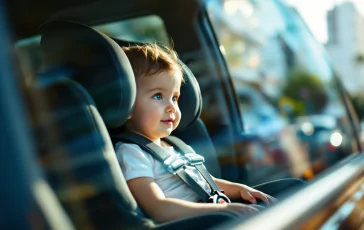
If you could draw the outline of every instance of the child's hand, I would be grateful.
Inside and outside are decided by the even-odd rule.
[[[258,210],[257,208],[250,205],[248,205],[240,203],[228,203],[223,205],[224,207],[223,209],[231,211],[240,215],[248,214],[257,212]]]
[[[256,199],[260,199],[261,200],[268,206],[278,200],[269,195],[259,191],[255,189],[248,186],[244,185],[241,184],[239,190],[240,196],[244,199],[254,204],[258,203]]]

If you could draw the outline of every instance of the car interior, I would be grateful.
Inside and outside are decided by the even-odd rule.
[[[120,127],[131,113],[131,109],[135,100],[135,87],[134,76],[126,56],[115,41],[91,28],[77,23],[62,21],[55,21],[43,25],[41,29],[42,33],[41,45],[45,53],[47,65],[50,71],[46,71],[40,75],[39,84],[44,87],[45,93],[47,100],[46,104],[54,114],[56,126],[63,129],[58,133],[62,146],[67,148],[68,156],[71,163],[71,172],[72,178],[69,182],[59,178],[67,177],[61,172],[50,172],[50,178],[51,186],[57,190],[74,190],[75,186],[82,190],[87,189],[98,190],[89,197],[80,197],[78,201],[89,207],[86,216],[91,220],[96,222],[95,226],[102,228],[111,228],[122,224],[128,228],[137,228],[141,221],[137,221],[133,213],[140,212],[135,201],[127,187],[126,182],[119,167],[107,128],[111,129]],[[193,142],[185,140],[192,145],[197,142],[196,149],[201,148],[201,152],[205,152],[206,167],[211,168],[214,173],[219,173],[216,154],[205,130],[202,122],[196,122],[193,130],[188,129],[198,117],[201,110],[201,98],[198,86],[191,71],[185,70],[187,82],[181,89],[181,95],[180,102],[180,106],[184,116],[178,129],[183,129],[177,133],[194,132]],[[109,226],[102,223],[103,215],[113,212],[118,222],[108,221]],[[120,206],[123,212],[112,211],[112,207],[105,206],[108,203]],[[68,200],[61,202],[67,204],[67,210],[72,210],[73,201]],[[66,75],[53,77],[56,68],[56,76],[62,71]],[[105,210],[99,208],[94,211],[93,205],[97,207],[103,205]],[[50,166],[54,156],[48,155]],[[69,56],[69,50],[73,50],[73,55]],[[205,219],[198,223],[201,227]],[[183,230],[182,223],[177,223]],[[82,133],[77,132],[81,126]],[[46,150],[43,152],[55,153]],[[63,42],[62,46],[57,45]],[[47,82],[43,86],[43,81]],[[60,161],[56,161],[59,166]],[[99,87],[104,86],[111,88]]]
[[[92,1],[88,0],[51,2],[42,0],[30,1],[6,1],[1,13],[5,19],[0,21],[0,33],[4,33],[0,62],[0,66],[9,78],[1,77],[0,91],[4,92],[0,108],[4,113],[0,117],[4,133],[14,133],[5,140],[3,149],[9,149],[9,155],[0,160],[6,163],[2,169],[6,189],[1,189],[7,211],[0,215],[0,225],[8,229],[224,229],[232,228],[255,229],[323,228],[332,229],[338,218],[342,227],[355,230],[361,224],[360,219],[363,196],[356,195],[363,191],[363,171],[364,161],[358,139],[358,121],[340,81],[329,64],[325,64],[330,74],[317,80],[293,68],[295,61],[304,63],[302,53],[294,60],[294,47],[304,44],[308,59],[312,59],[310,49],[321,54],[314,58],[327,62],[325,53],[310,40],[312,35],[294,35],[301,28],[288,18],[287,32],[268,37],[266,27],[274,27],[280,23],[264,25],[262,31],[268,42],[264,43],[258,30],[254,29],[257,37],[240,32],[218,13],[221,6],[227,15],[237,2],[242,5],[241,14],[247,9],[265,14],[262,5],[276,9],[281,18],[298,16],[280,1],[227,0],[223,1],[183,0]],[[179,137],[205,158],[205,166],[213,176],[251,186],[278,179],[297,178],[307,181],[308,186],[298,191],[294,189],[283,191],[279,203],[243,220],[229,211],[200,215],[165,223],[158,223],[143,213],[129,190],[118,162],[110,135],[117,133],[132,111],[136,94],[134,75],[129,62],[121,47],[146,42],[172,46],[177,51],[186,81],[182,86],[179,106],[183,115],[179,126],[172,135]],[[321,113],[338,123],[314,149],[311,135],[307,135],[307,123],[314,115]],[[262,68],[251,74],[256,65],[258,51],[264,64],[275,58],[284,60],[285,68]],[[283,83],[275,83],[265,71],[273,75],[292,66],[293,72],[286,71],[292,91]],[[356,200],[353,208],[342,218],[342,209],[349,200]],[[286,57],[269,56],[276,47],[281,47]],[[241,52],[250,56],[243,61],[235,59]],[[258,77],[264,84],[245,80],[252,76]],[[308,82],[318,82],[327,78],[326,84],[312,86]],[[317,98],[315,104],[307,94],[307,90]],[[285,94],[277,100],[273,97],[278,91]],[[341,108],[340,113],[333,115],[332,108]],[[247,65],[244,70],[236,70],[238,65]],[[295,123],[295,116],[307,119]],[[243,27],[250,28],[254,24],[241,23]],[[297,84],[305,85],[306,89],[294,88]],[[296,81],[292,74],[306,80]],[[303,41],[294,45],[292,38]],[[278,213],[288,213],[284,218]],[[335,157],[327,156],[338,153]]]

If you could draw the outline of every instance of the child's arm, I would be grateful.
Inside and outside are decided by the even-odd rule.
[[[140,177],[127,181],[129,187],[134,197],[143,210],[150,216],[155,220],[159,222],[163,222],[208,212],[223,210],[229,210],[241,214],[253,212],[257,211],[257,209],[253,207],[247,205],[235,203],[236,204],[221,204],[199,203],[195,203],[178,199],[168,198],[165,197],[164,194],[160,188],[155,182],[153,178],[147,177]]]
[[[267,204],[268,205],[276,201],[276,199],[269,195],[259,191],[255,189],[245,185],[237,183],[234,183],[226,180],[215,178],[213,177],[214,181],[216,182],[220,189],[224,190],[225,194],[226,195],[232,200],[242,198],[245,200],[249,201],[254,204],[256,204],[257,203],[256,198],[261,200]]]

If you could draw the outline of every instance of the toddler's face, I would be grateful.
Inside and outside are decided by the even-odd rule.
[[[139,133],[147,137],[153,141],[168,136],[179,124],[181,117],[181,113],[178,106],[178,99],[180,94],[180,90],[182,77],[181,73],[177,71],[164,71],[151,76],[141,76],[136,79],[137,93],[135,106],[128,122],[129,128],[132,131]]]

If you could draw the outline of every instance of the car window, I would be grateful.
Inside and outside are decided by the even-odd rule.
[[[93,28],[109,36],[128,41],[143,42],[158,43],[156,44],[167,45],[171,43],[162,20],[158,15],[147,15],[145,16],[137,17],[124,20],[101,24],[102,25],[94,25]],[[32,37],[21,39],[16,44],[17,55],[23,60],[21,62],[24,72],[35,74],[42,70],[42,56],[40,46],[40,34]]]
[[[269,168],[274,168],[254,180],[265,178],[274,171],[278,178],[286,176],[285,171],[290,176],[309,178],[334,164],[339,160],[357,150],[357,145],[339,89],[337,80],[332,69],[329,64],[327,56],[322,46],[317,43],[298,14],[294,9],[282,5],[277,1],[253,0],[233,0],[221,1],[213,0],[208,3],[207,12],[231,77],[243,123],[242,131],[254,133],[260,140],[254,143],[256,147],[251,162],[251,174]]]
[[[164,25],[163,21],[158,15],[154,15],[141,16],[143,17],[132,18],[125,20],[99,25],[92,27],[97,30],[112,37],[128,41],[156,43],[165,45],[169,45],[170,41]]]

